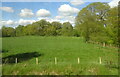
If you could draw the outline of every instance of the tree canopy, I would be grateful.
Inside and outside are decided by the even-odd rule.
[[[75,28],[78,31],[79,35],[85,38],[85,42],[89,42],[91,41],[103,43],[103,42],[107,44],[117,44],[117,39],[118,35],[117,37],[118,31],[118,19],[117,21],[118,16],[117,11],[118,13],[117,7],[113,8],[112,7],[111,9],[107,3],[103,3],[97,2],[96,3],[92,3],[86,7],[81,10],[76,17]]]

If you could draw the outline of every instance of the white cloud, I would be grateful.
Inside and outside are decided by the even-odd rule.
[[[75,16],[80,10],[76,8],[72,7],[68,4],[63,4],[65,5],[61,5],[58,9],[58,14],[59,12],[58,16],[57,16],[53,19],[56,19],[60,21],[61,23],[68,22],[70,22],[74,27]]]
[[[51,23],[55,21],[60,22],[60,24],[62,20],[54,19],[48,19],[45,21],[49,21]]]
[[[0,21],[0,28],[1,30],[2,26],[14,27],[15,22],[12,20],[8,20],[4,21]]]
[[[24,8],[26,9],[22,9],[20,14],[18,14],[22,17],[31,17],[35,14],[31,11],[33,10],[28,9]]]
[[[62,20],[74,21],[75,20],[75,16],[71,16],[73,15],[69,16],[57,16],[53,19]]]
[[[36,21],[34,20],[27,20],[21,19],[18,21],[16,21],[16,24],[23,25],[31,24]]]
[[[77,14],[79,11],[79,9],[72,7],[68,4],[63,4],[65,5],[61,5],[60,8],[58,8],[59,13],[62,15],[67,16]]]
[[[14,21],[10,20],[9,20],[5,23],[8,25],[13,25],[14,23]]]
[[[41,9],[37,11],[36,16],[43,17],[47,17],[51,15],[51,13],[47,10],[45,9]]]
[[[64,16],[55,16],[55,19],[60,19],[64,18]]]
[[[0,10],[13,13],[14,11],[12,7],[0,7]]]
[[[64,18],[71,21],[73,21],[75,20],[75,16],[68,16]]]
[[[66,16],[65,19],[64,23],[65,22],[70,22],[74,27],[75,21],[75,16]]]
[[[5,21],[0,21],[0,26],[3,26],[5,23]]]
[[[67,22],[71,22],[69,23],[74,24],[75,18],[75,16],[70,15],[72,16],[61,16],[57,15],[59,16],[55,16],[54,20],[58,21],[62,23]]]
[[[112,1],[107,4],[109,4],[111,8],[113,8],[119,5],[118,4],[118,3],[120,0],[112,0]]]
[[[14,23],[14,21],[10,20],[6,20],[8,21],[0,21],[0,25],[1,24],[0,26],[8,25],[13,25]]]
[[[66,22],[64,21],[66,20],[62,20],[53,18],[49,18],[45,20],[51,23],[55,21],[62,23]]]
[[[17,21],[10,20],[4,21],[0,21],[0,27],[5,26],[11,27],[15,27],[19,25],[24,25],[31,24],[36,21],[34,20],[27,20],[21,19]]]
[[[38,21],[42,19],[46,19],[45,20],[50,22],[50,23],[54,21],[61,21],[58,19],[45,17],[40,17],[39,16]]]
[[[73,0],[69,2],[71,3],[71,4],[76,6],[84,4],[84,1],[82,0]]]
[[[43,17],[39,17],[38,20],[44,19],[49,22],[51,23],[55,21],[62,23],[66,22],[70,22],[74,27],[74,23],[75,17],[73,16],[67,16],[61,19],[57,18],[56,19],[57,15],[55,18],[51,18]],[[61,17],[61,16],[60,15],[60,17]]]

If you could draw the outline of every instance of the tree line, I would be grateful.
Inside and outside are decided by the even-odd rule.
[[[21,25],[17,26],[15,29],[11,27],[7,27],[3,26],[1,30],[2,30],[2,37],[6,37],[21,36],[35,35],[42,36],[68,36],[83,37],[85,38],[85,42],[95,42],[109,44],[118,45],[118,32],[119,28],[118,21],[118,7],[110,8],[110,7],[107,3],[103,3],[97,2],[96,3],[92,3],[87,6],[81,10],[80,11],[77,15],[75,19],[75,26],[73,27],[70,22],[64,22],[63,24],[55,21],[51,23],[43,19],[39,21],[35,22],[31,24],[25,25],[27,26]]]
[[[43,19],[42,20],[35,22],[31,24],[25,25],[27,26],[21,25],[20,25],[15,28],[3,26],[2,29],[2,37],[6,37],[21,36],[27,36],[31,35],[46,36],[62,36],[60,35],[65,36],[74,36],[73,31],[73,27],[70,22],[64,22],[63,24],[59,22],[55,21],[51,23]]]

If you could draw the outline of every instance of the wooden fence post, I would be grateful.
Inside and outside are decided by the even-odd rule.
[[[103,47],[107,46],[106,45],[104,41],[103,43]]]
[[[38,58],[36,58],[36,64],[38,64]]]
[[[55,56],[55,64],[57,64],[57,58]]]
[[[15,58],[15,62],[17,65],[17,58]]]
[[[99,63],[102,64],[102,61],[100,56],[99,59]]]
[[[80,60],[78,56],[78,65],[80,62]]]

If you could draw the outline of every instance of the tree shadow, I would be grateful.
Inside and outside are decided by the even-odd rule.
[[[112,61],[107,61],[105,65],[108,69],[109,68],[119,69],[119,67],[117,63]]]
[[[5,64],[11,64],[15,63],[16,57],[17,59],[17,63],[19,63],[25,61],[26,61],[35,57],[38,57],[43,55],[44,54],[40,54],[37,52],[30,52],[28,53],[24,53],[12,55],[5,57],[2,58],[2,63]]]
[[[8,52],[8,50],[2,49],[1,51],[0,49],[0,53],[4,53]]]

